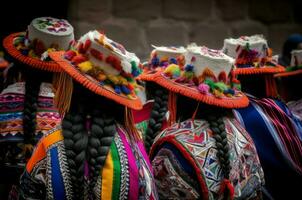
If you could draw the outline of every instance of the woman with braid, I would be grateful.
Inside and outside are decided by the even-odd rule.
[[[171,63],[155,72],[153,78],[156,83],[169,90],[168,102],[169,118],[168,122],[170,126],[158,134],[151,148],[150,155],[159,196],[162,199],[262,199],[263,174],[253,142],[247,133],[233,116],[231,109],[248,106],[248,98],[238,90],[238,82],[231,76],[226,76],[232,70],[233,60],[220,51],[192,45],[188,47],[188,51],[184,53],[185,59],[185,64],[177,62]]]
[[[7,72],[5,83],[5,89],[1,92],[0,97],[0,165],[1,171],[0,176],[1,184],[8,184],[17,182],[26,162],[30,157],[34,146],[42,135],[62,122],[58,111],[54,105],[54,88],[51,82],[56,78],[55,72],[60,72],[61,68],[48,57],[47,53],[56,49],[68,49],[70,42],[74,39],[72,26],[65,20],[57,19],[49,17],[42,17],[32,20],[26,32],[14,33],[6,37],[3,41],[3,45],[7,53],[7,59],[12,63]],[[51,29],[55,27],[55,31]],[[2,197],[7,196],[3,194]]]
[[[274,60],[272,55],[272,51],[268,46],[267,42],[263,36],[259,35],[252,36],[245,36],[235,39],[233,38],[225,39],[223,50],[227,54],[235,59],[234,72],[241,83],[241,87],[244,92],[248,93],[250,103],[248,107],[234,110],[234,113],[239,122],[243,125],[254,141],[264,172],[267,191],[273,199],[296,199],[300,188],[295,182],[302,182],[302,130],[301,121],[297,120],[293,114],[284,103],[280,100],[273,74],[284,73],[285,69]],[[287,184],[280,184],[281,182]]]
[[[142,103],[136,94],[140,88],[134,79],[142,72],[139,67],[139,60],[133,53],[129,53],[121,44],[116,43],[97,31],[91,31],[86,34],[67,52],[56,52],[50,53],[50,57],[56,61],[67,74],[60,74],[66,85],[62,88],[58,88],[56,95],[60,100],[65,99],[64,102],[58,101],[57,105],[61,113],[65,113],[62,125],[52,130],[41,139],[28,163],[21,179],[20,199],[72,199],[77,200],[86,199],[157,199],[157,193],[154,182],[150,162],[144,149],[143,142],[134,126],[132,113],[132,109],[136,110],[142,108]]]

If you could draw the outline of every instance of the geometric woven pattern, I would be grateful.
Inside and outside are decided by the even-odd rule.
[[[215,140],[207,122],[202,120],[188,120],[178,124],[177,123],[165,130],[157,137],[151,151],[151,157],[154,173],[159,194],[162,199],[172,198],[195,199],[202,197],[208,199],[217,199],[221,181],[223,177],[221,173],[221,168],[217,156],[217,149]],[[228,141],[230,148],[230,164],[232,168],[230,172],[230,180],[234,187],[235,191],[235,198],[249,199],[256,196],[261,187],[264,183],[264,176],[262,170],[253,141],[246,132],[234,118],[224,118]]]

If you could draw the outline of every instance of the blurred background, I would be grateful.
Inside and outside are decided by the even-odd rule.
[[[218,49],[222,47],[224,38],[261,33],[268,39],[269,44],[273,49],[275,55],[280,53],[284,42],[289,35],[293,33],[302,33],[302,0],[296,0],[181,0],[73,0],[29,1],[9,0],[2,6],[1,19],[0,39],[12,32],[23,31],[33,18],[43,16],[50,16],[58,18],[67,18],[74,27],[77,38],[89,30],[96,29],[105,31],[108,37],[121,43],[129,50],[134,52],[143,60],[147,58],[151,49],[151,44],[158,45],[172,45],[174,46],[185,45],[191,42],[195,42],[200,45],[205,45],[211,48]]]

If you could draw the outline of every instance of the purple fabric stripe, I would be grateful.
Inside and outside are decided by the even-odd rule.
[[[134,156],[128,141],[127,141],[126,137],[124,133],[125,131],[120,128],[118,128],[118,132],[120,136],[126,151],[128,159],[129,175],[130,180],[129,189],[128,199],[137,200],[139,191],[138,192],[139,184],[138,169],[136,164],[136,160]]]
[[[289,157],[292,161],[296,169],[301,173],[302,173],[302,160],[301,162],[302,154],[302,145],[299,139],[299,136],[294,127],[291,120],[289,118],[286,114],[282,109],[278,107],[274,101],[270,99],[262,99],[261,101],[257,101],[259,105],[268,116],[270,116],[271,121],[275,128],[284,146]]]

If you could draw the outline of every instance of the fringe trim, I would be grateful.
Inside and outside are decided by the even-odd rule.
[[[265,82],[266,92],[266,96],[270,97],[274,97],[274,98],[278,97],[277,86],[275,81],[273,77],[274,76],[269,74],[265,76]]]
[[[284,66],[278,65],[274,67],[268,67],[270,66],[259,68],[238,68],[234,69],[235,76],[236,75],[245,75],[260,74],[273,73],[277,73],[284,72],[285,70]]]
[[[73,89],[73,83],[72,79],[69,75],[64,72],[60,72],[62,73],[55,73],[53,77],[53,86],[55,90],[55,99],[54,97],[55,106],[57,107],[60,114],[62,118],[68,111],[70,107],[72,97]]]
[[[168,102],[169,117],[168,121],[168,125],[170,126],[176,122],[177,108],[177,94],[175,92],[169,91]]]
[[[296,75],[302,74],[302,69],[298,70],[297,70],[289,72],[284,72],[276,74],[274,74],[275,79],[277,77],[284,77]]]
[[[242,97],[228,98],[217,98],[217,97],[204,94],[200,93],[197,89],[193,88],[190,88],[183,85],[170,80],[164,77],[162,74],[158,73],[156,77],[155,78],[155,82],[164,87],[167,89],[180,94],[204,103],[209,105],[213,105],[218,107],[229,108],[240,108],[247,107],[249,102],[248,98],[242,93],[241,92]]]
[[[78,70],[68,61],[63,58],[64,53],[63,51],[60,51],[56,52],[52,52],[48,55],[60,65],[62,69],[74,79],[88,89],[97,94],[101,95],[110,99],[114,101],[119,104],[121,104],[127,107],[131,108],[135,110],[139,110],[143,107],[141,102],[139,98],[133,99],[128,99],[128,97],[119,95],[113,91],[107,89],[103,86],[99,85],[98,83],[87,76],[83,74]]]
[[[138,141],[142,140],[142,138],[139,133],[136,127],[135,126],[133,114],[132,110],[126,107],[125,108],[125,118],[124,116],[125,122],[125,128],[130,135],[132,137],[136,140],[134,141]]]
[[[13,33],[6,37],[3,41],[3,46],[10,55],[17,60],[30,66],[34,68],[51,72],[61,72],[62,70],[58,64],[56,62],[52,61],[42,61],[36,58],[32,58],[27,56],[22,55],[20,51],[17,50],[13,44],[14,38],[20,34],[22,33]]]

